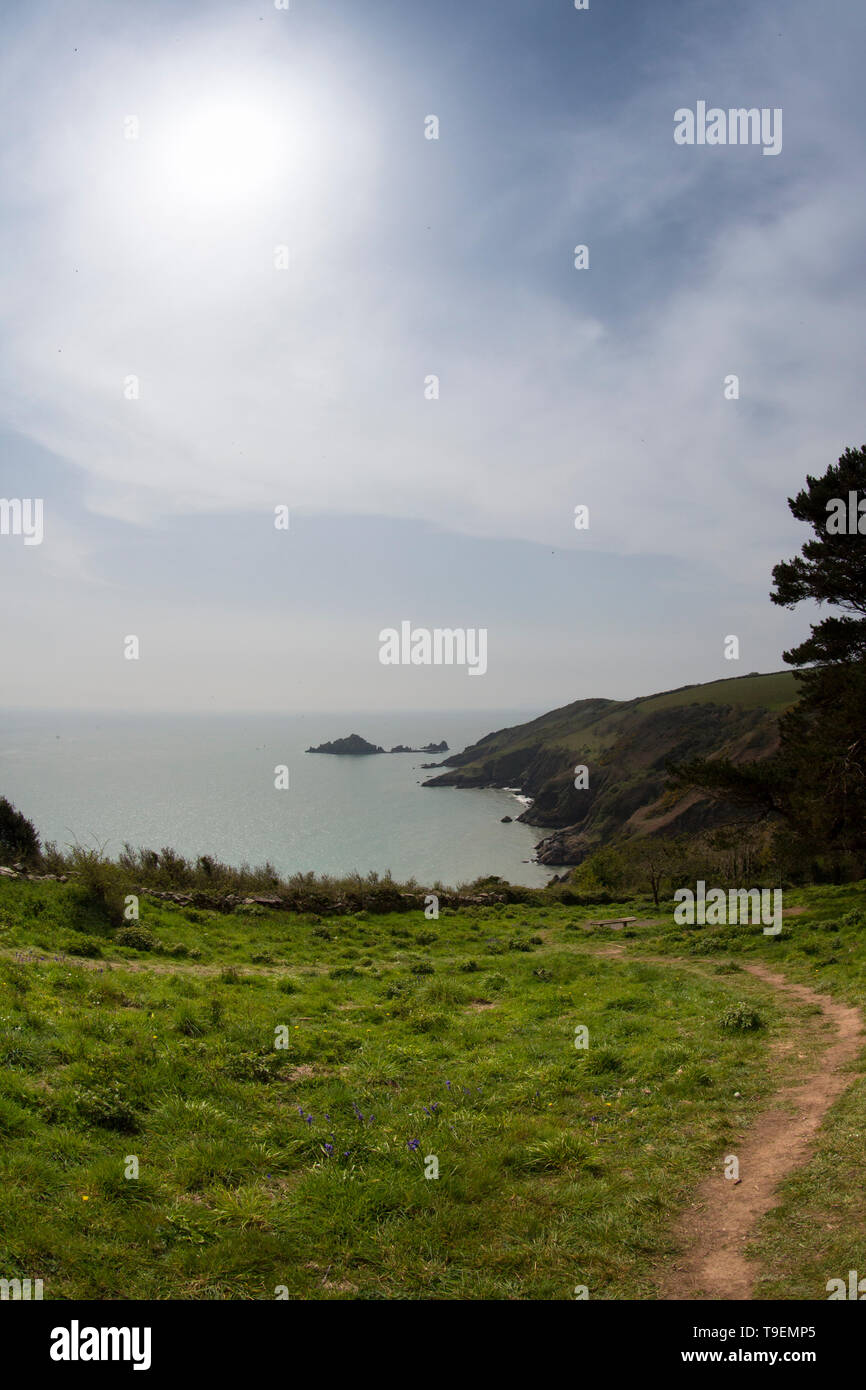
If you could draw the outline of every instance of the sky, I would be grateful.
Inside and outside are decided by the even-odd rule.
[[[862,417],[866,230],[862,7],[850,0],[707,3],[701,0],[529,0],[307,0],[141,5],[6,2],[0,26],[0,301],[0,497],[43,500],[42,544],[0,534],[0,707],[140,711],[547,709],[584,697],[628,698],[699,681],[775,669],[817,614],[770,604],[771,569],[807,539],[785,499],[866,436]],[[677,145],[674,112],[698,105],[782,110],[782,150],[769,158],[758,145]],[[381,664],[380,633],[407,620],[415,627],[486,630],[487,667]],[[589,527],[575,529],[575,506],[589,507]],[[588,267],[575,268],[575,246],[588,246]],[[275,528],[275,508],[288,508],[288,529]]]

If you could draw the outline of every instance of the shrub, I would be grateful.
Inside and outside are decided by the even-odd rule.
[[[91,1087],[76,1086],[73,1091],[74,1104],[77,1110],[88,1120],[99,1127],[124,1133],[137,1133],[140,1127],[138,1114],[121,1094],[119,1083],[115,1082]]]
[[[507,987],[507,980],[501,973],[494,973],[485,977],[483,984],[484,990],[488,993],[502,993]]]
[[[77,940],[65,948],[68,954],[84,958],[100,958],[102,954],[101,944],[97,940],[90,938],[84,937]]]
[[[160,947],[158,939],[146,928],[140,925],[129,925],[116,930],[114,938],[117,944],[141,951],[158,951]]]
[[[32,822],[16,809],[6,797],[0,797],[0,859],[4,860],[10,859],[30,863],[38,860],[40,848],[39,836]]]
[[[124,878],[116,865],[106,858],[101,848],[85,848],[77,843],[69,854],[70,870],[86,903],[96,910],[113,925],[120,926],[124,921],[125,897]]]
[[[406,998],[412,991],[412,987],[411,983],[405,980],[395,980],[386,987],[385,996],[389,1000]]]
[[[426,1003],[453,1005],[465,1004],[470,999],[466,987],[452,980],[439,977],[424,987],[422,998]]]
[[[410,973],[417,976],[434,974],[434,967],[430,962],[422,961],[415,964],[410,967]]]
[[[744,1001],[738,1001],[737,1003],[729,1005],[719,1019],[720,1026],[724,1029],[734,1031],[750,1031],[758,1029],[764,1026],[764,1021],[759,1012]]]
[[[274,1054],[258,1054],[250,1052],[241,1052],[230,1058],[225,1065],[225,1071],[233,1079],[239,1081],[266,1083],[273,1081],[277,1076],[280,1059]]]
[[[441,1033],[447,1030],[449,1021],[446,1015],[430,1010],[418,1009],[407,1014],[407,1024],[411,1031],[418,1033]]]

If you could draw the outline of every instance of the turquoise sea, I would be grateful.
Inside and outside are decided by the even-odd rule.
[[[0,715],[0,791],[34,822],[45,842],[104,844],[110,854],[127,842],[157,850],[166,845],[187,855],[211,854],[233,864],[271,862],[283,874],[306,871],[337,874],[390,870],[395,878],[450,885],[494,873],[511,882],[541,887],[552,872],[528,861],[544,831],[500,819],[520,814],[524,806],[508,791],[425,789],[419,784],[435,773],[421,769],[420,763],[441,761],[439,755],[405,754],[353,758],[305,754],[306,747],[354,733],[385,747],[445,741],[457,751],[491,731],[527,720],[540,710],[457,713],[258,715],[182,715],[6,712]],[[289,789],[274,789],[274,768],[289,767]]]

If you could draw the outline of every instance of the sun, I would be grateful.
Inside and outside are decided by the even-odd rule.
[[[161,182],[174,201],[194,205],[216,204],[249,200],[275,186],[285,165],[285,138],[281,123],[275,112],[246,100],[228,100],[215,102],[178,114],[164,133],[160,173]]]

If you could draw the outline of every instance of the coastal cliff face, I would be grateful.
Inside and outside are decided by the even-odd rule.
[[[424,782],[424,787],[515,787],[533,800],[518,820],[557,832],[540,841],[535,857],[545,865],[575,865],[600,846],[622,836],[692,832],[712,827],[729,818],[725,807],[701,795],[668,790],[665,764],[715,754],[744,762],[765,757],[778,745],[778,715],[797,698],[794,677],[786,672],[717,682],[627,702],[598,699],[579,701],[528,723],[490,734],[444,764],[450,770]],[[587,785],[575,788],[575,771],[584,765]]]

